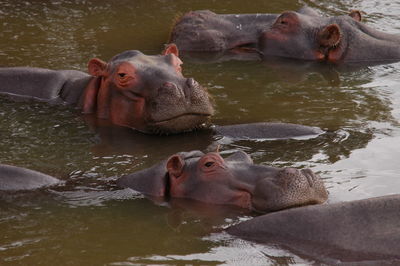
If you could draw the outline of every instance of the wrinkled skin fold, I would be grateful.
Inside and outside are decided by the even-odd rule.
[[[123,188],[131,188],[148,196],[165,200],[172,198],[184,198],[212,204],[232,205],[260,212],[274,211],[297,206],[322,203],[326,201],[328,194],[321,179],[309,169],[281,168],[270,167],[261,165],[255,165],[252,160],[246,153],[239,151],[224,159],[216,152],[205,154],[199,151],[178,153],[150,168],[128,175],[124,176],[117,180],[117,185]]]

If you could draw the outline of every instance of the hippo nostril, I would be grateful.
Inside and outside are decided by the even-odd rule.
[[[199,86],[198,82],[196,81],[192,78],[188,78],[186,84],[187,82],[188,87],[191,88],[198,88]]]
[[[315,174],[309,169],[302,169],[301,172],[306,178],[308,182],[310,187],[313,187],[314,186]]]

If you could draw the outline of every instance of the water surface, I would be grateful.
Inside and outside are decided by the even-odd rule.
[[[31,168],[57,177],[67,182],[63,187],[26,193],[0,194],[0,264],[46,265],[51,264],[68,265],[203,264],[211,265],[222,264],[251,265],[313,263],[312,259],[276,247],[260,245],[233,238],[221,232],[223,228],[249,218],[254,214],[222,207],[208,208],[188,202],[177,202],[170,205],[156,204],[129,190],[118,190],[112,183],[117,177],[152,165],[176,152],[197,149],[205,151],[213,150],[219,143],[224,156],[240,149],[250,153],[256,163],[275,166],[310,167],[322,176],[330,192],[329,203],[397,193],[400,189],[398,156],[400,148],[400,64],[348,68],[299,62],[201,62],[185,59],[184,74],[195,78],[209,89],[216,102],[217,112],[212,122],[221,125],[255,122],[288,122],[320,127],[334,133],[308,140],[259,141],[219,139],[203,132],[166,137],[148,136],[129,129],[90,126],[71,108],[37,103],[16,102],[0,98],[0,162]],[[96,57],[106,60],[123,50],[138,49],[150,54],[158,54],[167,40],[173,19],[189,10],[208,9],[218,13],[275,13],[299,8],[305,3],[329,15],[343,14],[357,8],[367,11],[364,22],[386,32],[399,33],[398,18],[400,4],[392,1],[354,0],[312,1],[252,1],[243,5],[243,1],[177,1],[104,1],[67,0],[53,1],[22,1],[0,0],[0,66],[32,66],[56,69],[75,69],[85,71],[88,59]]]

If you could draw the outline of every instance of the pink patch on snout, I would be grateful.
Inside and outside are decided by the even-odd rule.
[[[144,98],[138,98],[137,100],[133,101],[121,94],[117,94],[112,97],[110,104],[110,118],[113,123],[122,126],[139,129],[144,129]]]
[[[341,56],[342,58],[343,52],[338,48],[330,50],[327,56],[327,60],[330,62],[336,63],[341,60]]]
[[[315,56],[315,59],[321,61],[326,59],[324,54],[318,51],[316,51],[312,54]]]
[[[232,204],[236,206],[238,206],[242,208],[248,209],[252,209],[251,197],[250,193],[249,193],[245,191],[241,191],[237,192],[237,199],[235,200],[231,203],[229,204]]]

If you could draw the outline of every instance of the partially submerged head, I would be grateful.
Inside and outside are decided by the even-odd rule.
[[[171,198],[185,198],[213,204],[233,205],[261,212],[273,211],[302,205],[322,203],[327,199],[327,192],[321,179],[309,169],[299,170],[292,168],[278,168],[259,165],[254,165],[251,159],[246,153],[239,151],[224,159],[216,152],[205,154],[199,151],[178,153],[152,167],[120,178],[116,183],[121,187],[129,187],[146,195],[167,200]]]
[[[193,78],[185,78],[182,74],[181,61],[178,56],[178,48],[174,45],[169,45],[161,55],[146,55],[136,50],[126,51],[113,57],[108,63],[96,58],[90,60],[88,64],[88,72],[95,77],[86,88],[81,100],[81,106],[84,113],[96,113],[97,117],[107,119],[117,125],[134,128],[147,133],[159,133],[164,134],[188,131],[199,127],[208,120],[213,113],[213,105],[207,90],[201,86]]]
[[[217,14],[208,10],[201,10],[197,11],[190,11],[179,18],[175,23],[172,29],[169,42],[176,43],[181,50],[195,52],[215,52],[244,47],[254,47],[257,43],[258,36],[261,31],[272,24],[276,17],[276,14]]]
[[[355,10],[351,11],[349,15],[344,16],[324,17],[310,11],[307,7],[297,12],[291,11],[285,11],[278,17],[273,25],[262,33],[259,39],[259,46],[265,56],[275,56],[307,60],[325,60],[333,62],[349,59],[348,50],[348,42],[349,36],[356,36],[362,25],[360,22],[362,17],[360,12]],[[352,46],[357,46],[358,39],[363,37],[359,35],[356,39],[352,40]]]

